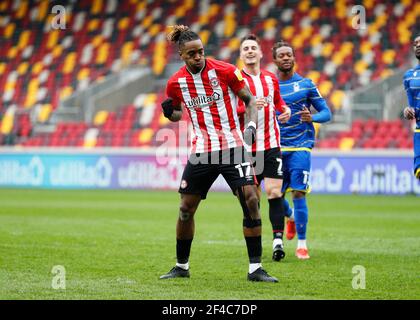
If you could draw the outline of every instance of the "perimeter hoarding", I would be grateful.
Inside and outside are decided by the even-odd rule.
[[[77,149],[45,150],[38,149],[26,150],[2,149],[0,153],[0,187],[69,189],[178,189],[187,156],[186,152],[178,150],[170,153],[163,153],[158,150],[140,151],[129,149],[107,149],[90,150]],[[310,178],[312,191],[316,193],[345,194],[353,193],[368,194],[387,194],[398,195],[413,194],[420,195],[420,183],[413,176],[412,152],[361,151],[349,152],[330,151],[332,152],[314,152],[312,159],[312,170]],[[230,189],[220,176],[213,186],[213,190],[223,191]]]

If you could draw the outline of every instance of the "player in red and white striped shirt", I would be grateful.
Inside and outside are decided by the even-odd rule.
[[[258,184],[264,179],[265,188],[269,204],[269,217],[272,225],[273,237],[273,260],[278,261],[285,257],[283,245],[284,219],[284,198],[282,192],[282,184],[283,178],[281,152],[280,149],[280,132],[276,117],[276,110],[280,112],[282,121],[287,121],[290,117],[290,110],[286,105],[281,96],[279,91],[278,80],[274,74],[260,68],[260,64],[262,57],[262,53],[258,38],[252,34],[242,38],[240,46],[240,57],[244,64],[244,68],[241,72],[252,94],[256,97],[258,109],[258,117],[256,141],[252,147],[248,146],[248,150],[252,152]],[[245,118],[245,108],[243,103],[239,103],[238,108],[238,112],[242,128],[244,128]],[[259,195],[261,198],[261,190],[259,187]]]
[[[175,26],[168,39],[178,44],[179,54],[185,65],[168,80],[166,93],[169,98],[162,103],[164,115],[171,121],[179,121],[182,116],[182,106],[188,111],[193,127],[194,135],[192,152],[185,168],[179,190],[181,194],[181,201],[176,231],[177,241],[176,247],[177,263],[175,267],[161,278],[189,277],[189,258],[191,245],[194,235],[194,215],[201,200],[206,198],[207,192],[221,173],[241,203],[244,215],[243,224],[243,231],[246,242],[250,264],[247,280],[255,281],[278,282],[276,278],[269,275],[262,269],[261,218],[258,206],[257,189],[251,163],[243,146],[243,140],[236,109],[238,97],[245,102],[246,112],[250,119],[244,133],[246,140],[252,141],[256,131],[257,111],[255,99],[246,86],[240,72],[236,67],[220,61],[204,58],[204,47],[198,35],[184,26]]]

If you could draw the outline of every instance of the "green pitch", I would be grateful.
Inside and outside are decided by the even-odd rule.
[[[157,280],[160,275],[167,272],[175,263],[175,224],[178,213],[178,196],[177,192],[9,190],[0,189],[0,299],[244,299],[420,299],[420,199],[415,197],[343,196],[309,195],[310,216],[308,238],[311,260],[299,261],[293,256],[297,240],[286,241],[286,259],[281,262],[271,262],[271,239],[266,198],[262,200],[263,229],[263,265],[269,273],[279,278],[279,284],[246,282],[248,264],[245,244],[242,234],[242,222],[240,206],[231,193],[210,193],[207,200],[202,202],[196,217],[196,236],[193,243],[190,262],[191,279]],[[351,284],[362,285],[362,275],[356,266],[363,266],[365,273],[365,288],[354,289]],[[65,283],[53,269],[54,265],[65,267]],[[65,289],[56,289],[65,284]]]

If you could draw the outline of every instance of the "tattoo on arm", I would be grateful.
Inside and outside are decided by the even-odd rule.
[[[247,86],[246,86],[238,92],[238,97],[245,103],[246,109],[246,115],[248,120],[249,118],[249,121],[254,121],[252,122],[257,123],[257,113],[258,111],[256,105],[255,97],[252,95]]]

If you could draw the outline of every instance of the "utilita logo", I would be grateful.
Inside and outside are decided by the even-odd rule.
[[[187,101],[186,102],[187,107],[192,108],[205,107],[212,104],[217,101],[220,100],[220,94],[216,92],[215,92],[210,96],[199,96]]]

